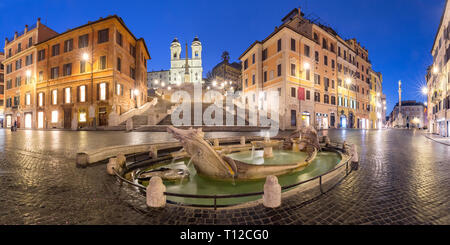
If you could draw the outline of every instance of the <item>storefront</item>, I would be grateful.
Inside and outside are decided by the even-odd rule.
[[[308,127],[310,126],[311,119],[310,117],[310,113],[308,112],[303,112],[302,115],[302,120],[303,126]]]
[[[316,121],[317,129],[328,129],[329,127],[329,123],[328,114],[316,113]]]
[[[27,129],[31,129],[32,127],[32,113],[24,113],[25,121],[25,128]]]

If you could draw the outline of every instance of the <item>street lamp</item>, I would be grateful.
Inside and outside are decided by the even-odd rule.
[[[423,95],[427,95],[428,93],[428,88],[424,86],[422,89],[422,93]]]
[[[134,92],[135,104],[135,108],[139,107],[137,105],[137,97],[139,94],[139,90],[138,89],[134,89],[133,94]]]
[[[435,66],[433,68],[433,74],[435,74],[435,75],[439,73],[439,69]]]
[[[303,65],[303,68],[306,70],[310,69],[310,64],[307,62],[306,61]]]

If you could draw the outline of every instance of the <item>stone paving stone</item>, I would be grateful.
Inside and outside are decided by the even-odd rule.
[[[330,185],[323,185],[326,193],[322,195],[316,190],[290,196],[283,200],[282,207],[275,209],[268,209],[260,205],[252,208],[225,210],[202,209],[169,205],[161,209],[150,209],[145,206],[145,197],[125,184],[121,184],[114,178],[107,175],[104,164],[83,169],[75,168],[75,153],[83,148],[100,147],[125,143],[140,143],[171,139],[166,136],[147,134],[127,134],[119,132],[97,132],[25,131],[12,132],[5,130],[0,130],[0,186],[0,224],[147,224],[151,225],[164,224],[221,224],[225,225],[250,224],[260,225],[279,224],[307,224],[311,225],[346,224],[450,224],[450,147],[431,141],[419,134],[403,130],[367,131],[350,130],[346,131],[330,130],[329,135],[333,141],[347,141],[357,144],[361,159],[359,170],[354,172],[334,187]]]

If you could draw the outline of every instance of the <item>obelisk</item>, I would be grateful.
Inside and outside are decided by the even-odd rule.
[[[397,125],[401,128],[405,127],[404,126],[403,123],[403,119],[401,111],[402,104],[401,95],[402,90],[401,87],[402,84],[401,79],[398,84],[399,84],[399,91],[398,89],[399,97],[399,111],[397,121]]]

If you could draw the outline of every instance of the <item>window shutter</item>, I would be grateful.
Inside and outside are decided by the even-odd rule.
[[[106,83],[106,87],[105,85],[106,91],[106,100],[110,99],[109,98],[109,83]]]
[[[80,86],[78,86],[77,89],[77,102],[80,102]]]

